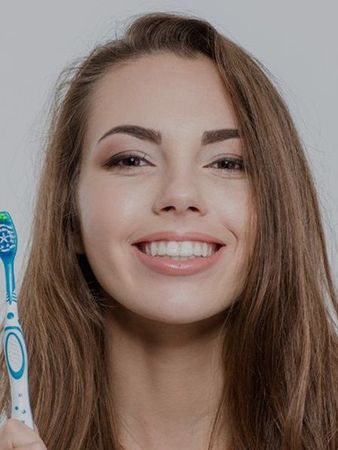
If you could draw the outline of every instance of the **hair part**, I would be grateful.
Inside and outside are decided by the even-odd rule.
[[[255,220],[256,232],[247,259],[246,274],[240,299],[224,313],[223,356],[226,380],[210,438],[209,450],[218,438],[221,442],[225,424],[231,432],[231,449],[334,450],[338,449],[338,338],[334,319],[328,312],[329,306],[338,317],[337,292],[329,262],[316,189],[304,149],[286,105],[266,68],[243,48],[220,33],[206,20],[177,13],[154,12],[135,17],[122,36],[99,45],[87,56],[74,63],[60,74],[49,113],[44,160],[34,212],[29,258],[18,299],[19,312],[28,350],[31,404],[41,436],[49,449],[123,449],[119,439],[119,418],[109,391],[106,369],[104,325],[104,309],[110,307],[110,301],[97,282],[85,256],[77,254],[76,243],[81,233],[77,202],[77,188],[84,139],[90,115],[90,104],[98,82],[113,68],[145,56],[169,52],[183,58],[207,57],[216,65],[234,109],[243,141],[243,153],[252,194],[252,218],[248,231]],[[8,376],[1,376],[0,408],[10,415],[10,394]],[[1,375],[6,373],[3,352],[0,359]]]

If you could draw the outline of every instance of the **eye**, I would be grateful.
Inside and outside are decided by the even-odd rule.
[[[143,157],[141,157],[135,154],[125,154],[123,155],[115,155],[107,161],[104,165],[106,167],[110,167],[108,168],[115,167],[122,170],[122,168],[129,169],[135,167],[140,167],[139,164],[140,161],[144,161],[147,162],[147,160]],[[125,165],[121,163],[126,162],[131,164],[129,164]],[[145,153],[143,153],[143,156],[145,156]]]
[[[148,162],[144,157],[147,154],[143,153],[143,157],[141,157],[138,155],[130,153],[130,154],[119,155],[115,155],[107,161],[104,165],[105,167],[121,169],[126,169],[128,170],[137,167],[143,167],[139,165],[141,161],[148,163]],[[217,164],[221,166],[218,169],[222,171],[231,172],[244,171],[244,163],[242,158],[230,158],[226,157],[218,160],[210,164],[209,166]],[[125,162],[127,164],[122,164]]]
[[[221,166],[220,169],[221,170],[232,172],[235,171],[244,171],[244,162],[242,158],[222,158],[212,163],[211,165],[218,164]]]

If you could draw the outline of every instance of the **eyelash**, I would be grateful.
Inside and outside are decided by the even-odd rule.
[[[116,156],[116,155],[109,159],[104,165],[106,167],[115,167],[119,169],[126,168],[127,170],[131,169],[135,167],[141,167],[139,166],[125,166],[117,165],[121,162],[126,160],[130,158],[138,159],[138,160],[147,162],[147,160],[143,157],[133,154],[124,154],[126,155]],[[242,159],[234,158],[222,158],[210,164],[214,164],[226,161],[233,164],[237,164],[241,167],[238,169],[229,169],[223,168],[219,170],[225,170],[229,172],[244,171],[244,163]]]

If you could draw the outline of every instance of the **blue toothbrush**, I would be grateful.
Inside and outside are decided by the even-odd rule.
[[[15,289],[14,260],[17,249],[17,235],[15,227],[10,215],[7,211],[0,211],[0,257],[4,263],[6,279],[6,311],[4,333],[4,344],[5,358],[10,381],[11,397],[12,404],[11,417],[21,421],[32,429],[34,429],[33,419],[30,405],[28,381],[28,363],[26,346],[21,326],[19,321],[16,294]]]

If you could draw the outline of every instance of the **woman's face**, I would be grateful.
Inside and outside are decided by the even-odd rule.
[[[249,220],[250,195],[248,179],[240,164],[228,164],[224,159],[242,157],[241,138],[232,138],[207,144],[201,141],[206,130],[239,129],[217,69],[210,60],[202,56],[195,59],[184,59],[171,54],[145,56],[112,69],[100,80],[93,95],[83,153],[78,190],[78,199],[83,247],[96,278],[106,292],[125,309],[146,318],[168,323],[190,323],[212,317],[230,306],[239,294],[243,283],[243,270],[248,243],[245,233]],[[162,231],[205,233],[226,244],[215,264],[197,273],[172,275],[154,270],[140,260],[133,242],[147,235]],[[161,143],[147,140],[125,133],[113,133],[100,140],[111,128],[126,124],[149,128],[161,132]],[[124,157],[130,153],[138,158],[124,160],[114,167],[104,166],[116,154]]]

